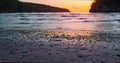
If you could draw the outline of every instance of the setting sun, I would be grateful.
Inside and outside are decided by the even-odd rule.
[[[73,12],[88,12],[92,3],[92,0],[49,0],[51,1],[47,0],[20,0],[22,1],[36,3],[45,4],[58,7],[65,8],[66,8]]]

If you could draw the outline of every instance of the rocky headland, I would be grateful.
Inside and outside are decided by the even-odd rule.
[[[94,1],[91,6],[90,12],[120,12],[120,3],[119,5],[120,1],[120,0],[94,0]]]
[[[7,12],[70,12],[68,9],[56,7],[42,4],[30,3],[26,2],[22,2],[18,0],[0,0],[0,13]]]

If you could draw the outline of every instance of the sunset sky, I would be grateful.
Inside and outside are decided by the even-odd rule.
[[[66,8],[73,12],[88,12],[90,8],[91,4],[93,0],[21,0],[19,1],[29,2],[36,3],[45,4],[58,7],[65,8]]]

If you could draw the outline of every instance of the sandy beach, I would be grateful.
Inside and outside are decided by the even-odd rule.
[[[118,32],[111,32],[103,31],[105,32],[95,31],[89,31],[81,30],[83,31],[67,30],[43,30],[45,31],[37,30],[2,30],[1,28],[0,33],[0,62],[29,62],[46,63],[120,63],[120,33]]]

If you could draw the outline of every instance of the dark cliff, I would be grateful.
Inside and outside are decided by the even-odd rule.
[[[21,2],[17,0],[0,0],[0,10],[1,14],[3,12],[69,12],[69,10],[64,8],[60,8],[47,5],[40,4],[30,3],[25,2]]]
[[[94,1],[91,6],[90,12],[120,12],[120,0],[94,0]]]

